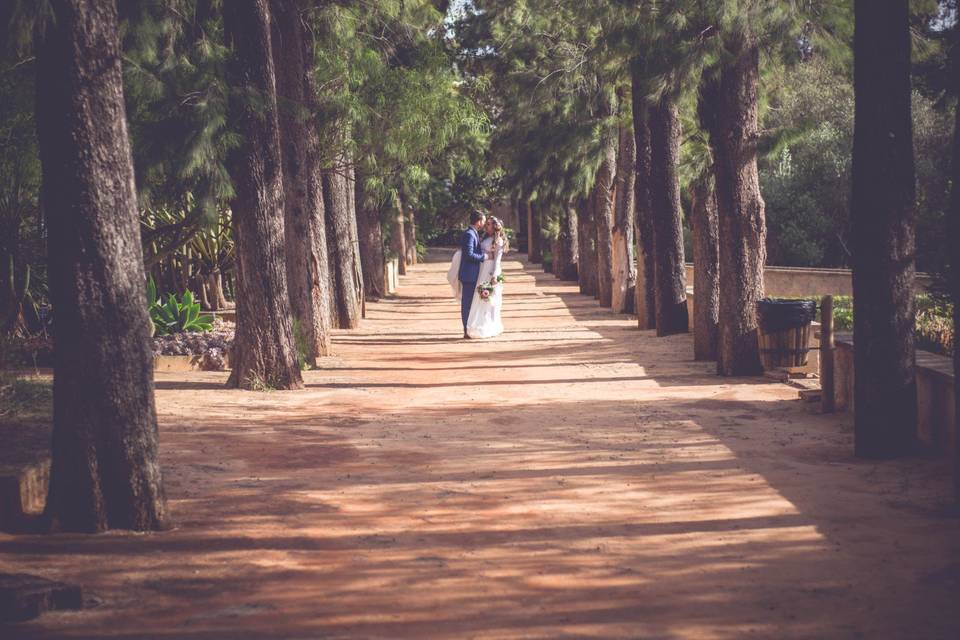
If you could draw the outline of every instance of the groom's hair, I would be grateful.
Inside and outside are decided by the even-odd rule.
[[[478,222],[483,219],[485,215],[482,211],[478,210],[473,210],[470,214],[470,224],[472,225]]]

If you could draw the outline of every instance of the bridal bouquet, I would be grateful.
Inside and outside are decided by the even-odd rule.
[[[488,282],[482,283],[478,285],[477,290],[480,296],[481,300],[489,301],[498,284],[502,284],[504,280],[502,275],[499,275]]]

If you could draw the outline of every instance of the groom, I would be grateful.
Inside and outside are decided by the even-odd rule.
[[[464,338],[469,338],[466,329],[479,275],[480,267],[485,257],[481,246],[480,229],[484,228],[485,216],[480,210],[473,210],[470,215],[470,225],[462,235],[460,244],[461,252],[461,262],[459,272],[459,279],[462,284],[461,307],[462,322],[464,329]]]

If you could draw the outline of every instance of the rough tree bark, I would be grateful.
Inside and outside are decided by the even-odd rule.
[[[323,172],[323,188],[327,227],[328,251],[331,262],[331,274],[333,278],[333,315],[337,328],[352,329],[359,326],[363,308],[362,277],[358,248],[357,230],[354,203],[354,182],[349,159],[341,155],[336,167]]]
[[[523,192],[519,193],[514,201],[515,210],[515,214],[517,218],[517,235],[518,241],[516,249],[518,251],[528,252],[529,245],[528,232],[527,210],[526,203],[526,196]]]
[[[360,257],[358,223],[356,199],[356,168],[351,158],[347,173],[349,212],[349,230],[352,255],[353,271],[352,279],[353,283],[352,303],[358,307],[361,317],[366,317],[365,296],[363,285],[362,264]]]
[[[0,230],[3,238],[7,241],[10,253],[6,255],[0,255],[0,334],[17,334],[27,329],[25,311],[31,275],[31,265],[22,257],[20,249],[22,245],[20,229],[21,216],[14,213]]]
[[[693,235],[694,291],[694,355],[696,360],[716,360],[719,325],[719,247],[717,209],[716,200],[711,177],[705,176],[695,181],[691,188],[691,223]]]
[[[315,366],[317,356],[329,355],[329,328],[322,307],[323,295],[313,269],[316,242],[311,221],[314,216],[323,216],[323,210],[316,211],[310,197],[307,160],[309,147],[317,136],[309,116],[307,93],[312,90],[309,79],[312,74],[312,41],[300,16],[301,0],[272,0],[273,36],[272,40],[274,63],[277,70],[278,116],[280,129],[284,194],[284,219],[286,270],[291,311],[299,329],[306,362]]]
[[[759,47],[747,31],[726,36],[723,44],[727,52],[718,77],[709,72],[701,86],[701,104],[714,115],[708,118],[710,144],[713,156],[719,227],[720,289],[719,337],[717,368],[719,374],[729,376],[757,375],[762,371],[758,349],[756,304],[764,293],[763,272],[766,256],[765,204],[761,196],[757,163],[758,118]]]
[[[227,309],[229,305],[224,294],[223,287],[222,274],[219,268],[215,268],[207,277],[205,286],[207,290],[211,310],[216,311]]]
[[[567,281],[578,281],[578,241],[577,214],[574,204],[570,203],[562,213],[560,219],[560,225],[554,259],[554,272],[559,279]]]
[[[855,0],[855,123],[853,151],[851,225],[854,305],[854,358],[855,450],[857,455],[881,459],[910,453],[916,432],[917,408],[915,369],[915,187],[911,109],[911,50],[908,1],[878,3]]]
[[[649,108],[649,122],[652,166],[650,179],[651,213],[654,240],[655,258],[656,327],[658,336],[686,333],[689,329],[689,318],[687,308],[682,214],[678,173],[680,148],[681,128],[677,106],[671,95],[664,95],[657,103]]]
[[[322,146],[318,126],[308,126],[305,131],[306,139],[306,162],[307,200],[310,213],[310,229],[313,241],[310,259],[311,293],[314,308],[320,323],[325,330],[323,334],[326,340],[323,350],[319,353],[331,353],[329,331],[334,326],[332,289],[333,279],[330,267],[330,260],[326,224],[326,213],[323,186],[323,165],[325,158],[325,150]],[[314,73],[308,73],[305,94],[308,108],[311,113],[317,113],[319,109],[319,88]],[[311,69],[314,64],[314,48],[312,39],[304,36],[306,66]]]
[[[385,279],[385,261],[380,210],[375,204],[369,201],[365,191],[363,177],[358,174],[355,187],[356,191],[357,220],[358,226],[359,247],[365,294],[367,299],[375,301],[385,296],[387,291]]]
[[[578,276],[580,292],[585,295],[596,296],[597,290],[597,267],[596,236],[593,221],[591,199],[582,199],[578,204],[576,214],[579,257],[578,262]]]
[[[49,229],[49,279],[56,334],[52,463],[46,514],[55,530],[98,532],[110,528],[146,530],[162,528],[167,515],[158,454],[158,436],[153,387],[153,356],[149,340],[143,263],[132,160],[126,125],[116,4],[91,0],[66,0],[52,4],[53,16],[37,46],[37,90],[36,115],[42,171],[42,198]]]
[[[952,178],[952,191],[948,222],[948,233],[950,252],[950,275],[953,306],[953,318],[954,336],[960,335],[960,281],[960,104],[955,109],[955,127],[954,131],[951,174]],[[960,507],[960,437],[954,437],[952,456],[953,468],[954,500],[955,506]],[[956,70],[960,68],[960,22],[954,25],[953,63]],[[960,376],[954,375],[955,415],[960,417]],[[955,346],[953,356],[954,372],[960,372],[960,349]],[[954,74],[954,90],[960,92],[960,74]]]
[[[648,108],[644,95],[642,77],[642,65],[636,60],[631,64],[632,86],[632,109],[636,159],[635,199],[637,264],[635,307],[639,329],[652,329],[656,327],[656,315],[654,241],[652,225],[650,191],[651,158]]]
[[[526,200],[527,217],[528,241],[528,255],[529,261],[535,264],[541,264],[543,259],[542,250],[543,241],[539,208],[535,201]]]
[[[550,272],[554,274],[558,279],[560,278],[559,271],[559,262],[565,258],[562,256],[563,249],[560,245],[559,234],[558,237],[551,240],[551,249],[552,261],[550,267]]]
[[[398,259],[398,267],[399,275],[406,275],[406,239],[405,224],[402,203],[398,196],[394,201],[390,216],[392,224],[391,231],[391,249]]]
[[[612,245],[613,254],[612,261],[613,276],[611,306],[615,313],[633,313],[635,306],[636,269],[634,265],[634,230],[636,146],[632,126],[620,124],[615,195],[615,209]]]
[[[412,266],[418,264],[415,214],[412,208],[405,207],[405,227],[404,225],[405,235],[406,261],[408,266]]]
[[[251,389],[295,389],[303,386],[295,348],[285,266],[283,181],[274,69],[271,50],[270,16],[266,0],[233,4],[224,14],[224,28],[236,54],[231,73],[238,93],[254,93],[259,96],[259,105],[241,96],[230,103],[231,118],[243,136],[243,144],[231,155],[231,177],[237,193],[232,206],[238,282],[236,335],[231,356],[232,371],[227,386]]]
[[[618,130],[607,123],[601,138],[601,149],[602,157],[591,194],[594,226],[596,237],[596,253],[597,261],[596,270],[597,290],[596,295],[602,307],[610,307],[612,303],[613,258],[612,241],[614,218],[614,181],[617,162]],[[615,108],[611,97],[605,93],[600,105],[599,116],[608,121],[615,113]]]

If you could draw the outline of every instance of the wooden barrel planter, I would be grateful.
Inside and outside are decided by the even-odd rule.
[[[807,364],[811,326],[816,314],[816,302],[805,300],[764,299],[757,302],[759,348],[763,369],[770,370],[781,368],[802,367]]]

